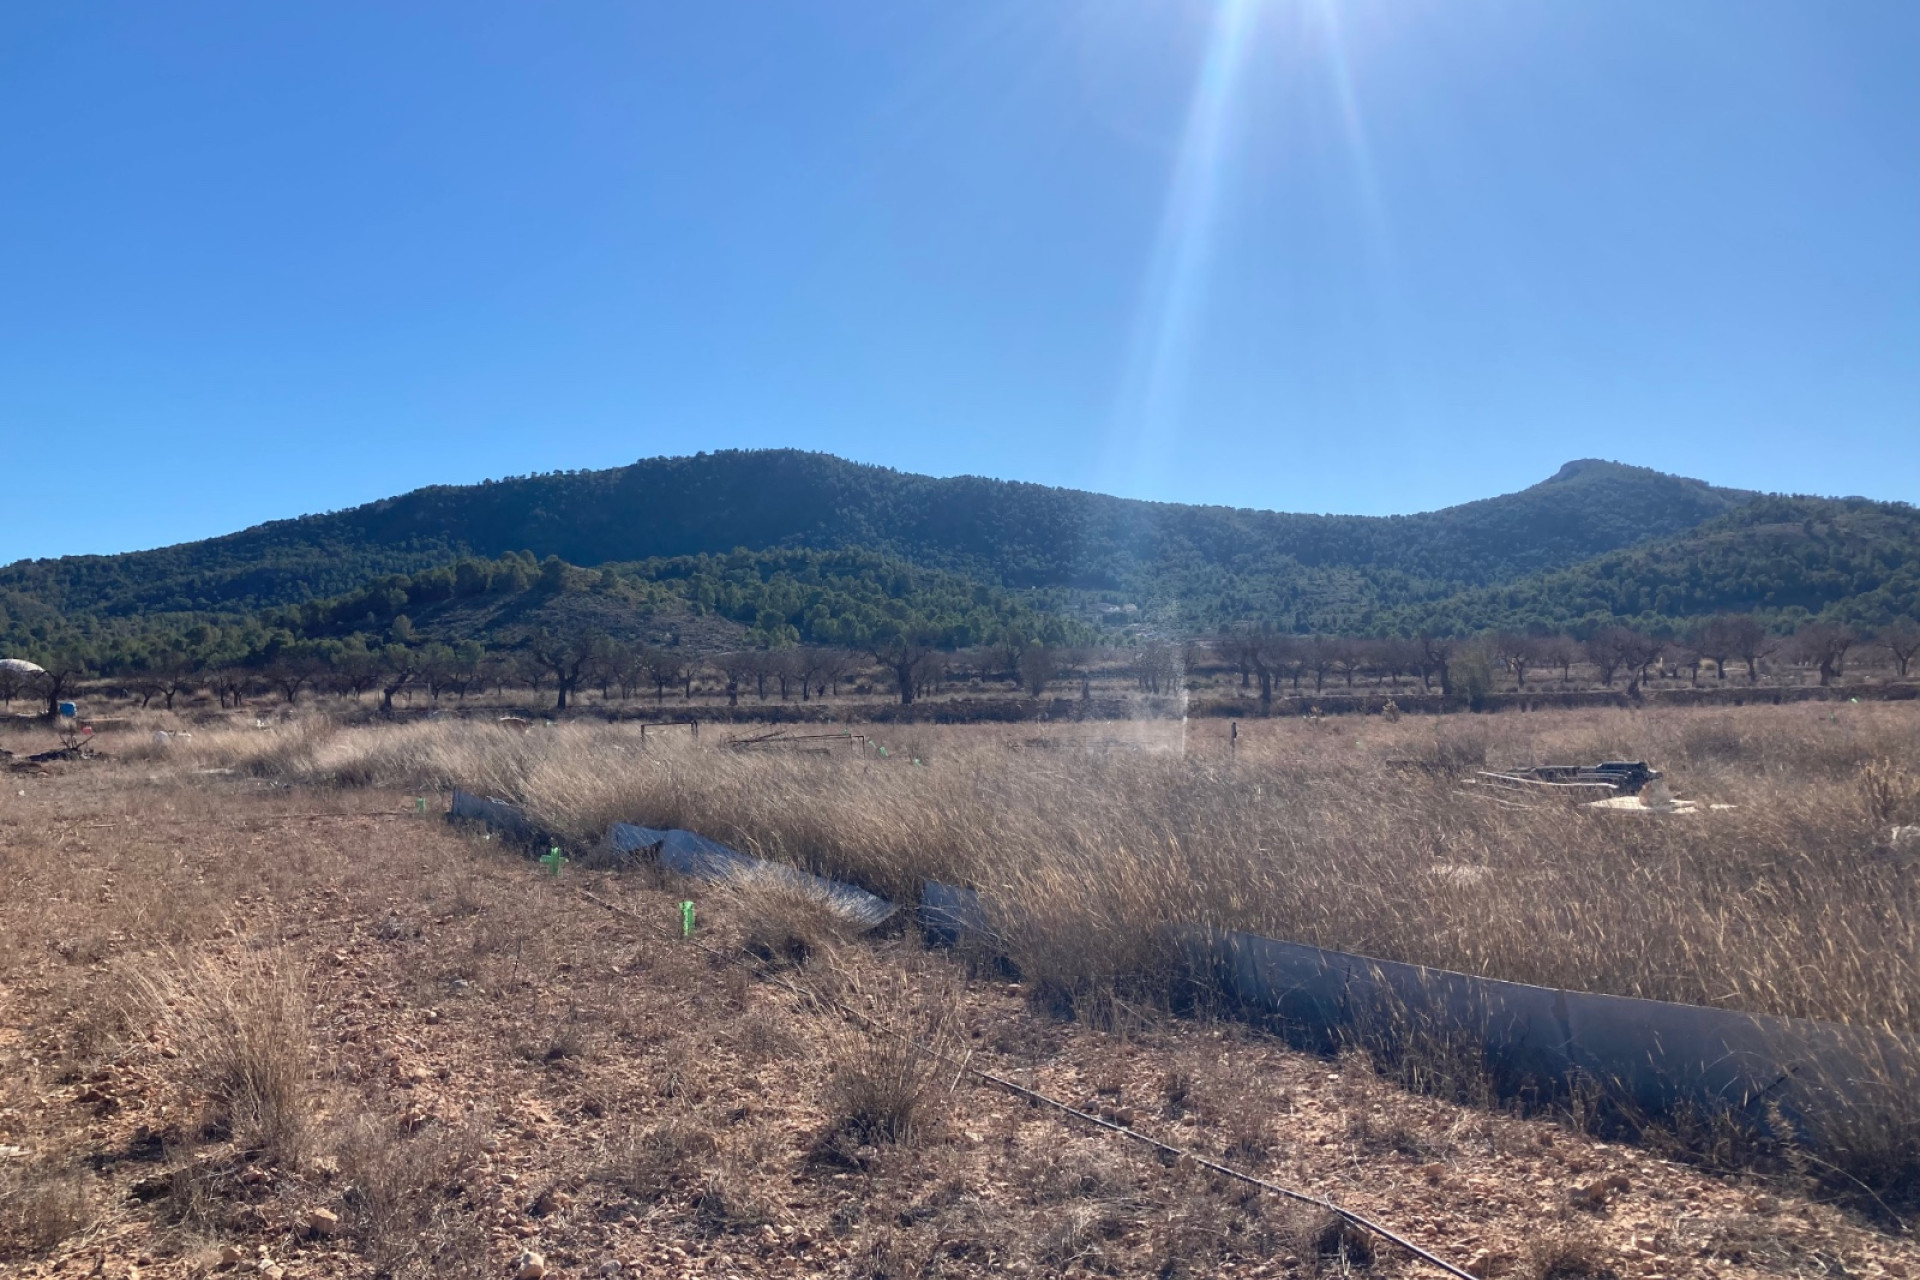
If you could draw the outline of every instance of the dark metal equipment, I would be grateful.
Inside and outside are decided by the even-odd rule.
[[[1589,765],[1548,765],[1518,766],[1504,770],[1479,772],[1474,780],[1486,784],[1520,790],[1555,790],[1576,795],[1587,793],[1598,797],[1638,795],[1644,788],[1665,775],[1642,761],[1607,761]]]

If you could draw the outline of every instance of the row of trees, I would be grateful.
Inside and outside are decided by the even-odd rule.
[[[1515,690],[1525,689],[1529,676],[1558,671],[1562,684],[1571,683],[1575,666],[1590,666],[1598,683],[1610,689],[1622,680],[1633,694],[1654,674],[1683,674],[1696,684],[1704,667],[1717,681],[1726,681],[1737,662],[1750,683],[1758,684],[1764,660],[1784,660],[1813,670],[1824,687],[1843,675],[1848,656],[1868,648],[1883,652],[1904,680],[1920,652],[1920,624],[1904,616],[1871,634],[1833,623],[1812,623],[1786,636],[1769,630],[1751,615],[1725,614],[1702,620],[1680,636],[1656,637],[1625,626],[1601,626],[1582,639],[1563,633],[1495,632],[1471,637],[1431,634],[1402,637],[1300,636],[1263,626],[1229,631],[1212,643],[1215,659],[1240,673],[1243,689],[1258,684],[1261,702],[1270,702],[1275,684],[1288,680],[1297,691],[1309,677],[1318,692],[1333,678],[1352,688],[1358,675],[1369,674],[1397,686],[1401,678],[1418,678],[1423,688],[1454,696],[1456,674],[1466,670],[1478,694],[1494,672],[1511,676]]]
[[[742,696],[809,702],[839,692],[848,681],[878,679],[906,704],[952,682],[1004,682],[1037,698],[1061,680],[1075,683],[1087,698],[1096,672],[1129,675],[1143,694],[1173,694],[1198,670],[1234,673],[1267,704],[1279,686],[1352,689],[1362,677],[1399,689],[1403,680],[1472,700],[1508,678],[1517,691],[1546,677],[1571,686],[1576,667],[1591,681],[1635,694],[1652,677],[1759,681],[1767,664],[1792,663],[1828,686],[1861,652],[1878,651],[1906,679],[1920,653],[1920,624],[1905,616],[1871,634],[1828,623],[1813,623],[1787,636],[1770,631],[1748,615],[1721,615],[1701,621],[1682,636],[1660,638],[1620,626],[1598,627],[1585,636],[1525,632],[1397,637],[1299,635],[1266,625],[1225,631],[1206,644],[1153,641],[1122,649],[1051,644],[1009,627],[992,644],[953,650],[933,628],[900,628],[858,648],[816,645],[756,646],[706,654],[678,644],[629,644],[591,628],[535,631],[512,648],[488,649],[477,641],[308,641],[277,633],[238,655],[214,642],[145,653],[115,681],[143,704],[175,709],[178,699],[207,691],[226,708],[268,691],[291,705],[308,691],[359,697],[376,692],[389,713],[396,699],[422,692],[433,700],[518,688],[551,695],[555,709],[566,710],[588,688],[605,699],[713,693],[736,705]],[[31,677],[0,667],[0,700],[42,699],[49,715],[93,669],[85,650],[69,645],[37,653],[46,672]]]

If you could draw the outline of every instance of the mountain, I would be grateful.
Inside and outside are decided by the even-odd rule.
[[[32,655],[71,641],[101,667],[136,667],[190,654],[196,662],[268,660],[301,644],[353,651],[430,641],[513,648],[544,634],[593,631],[630,644],[708,648],[800,642],[861,647],[887,635],[922,635],[948,647],[978,644],[1010,632],[1051,643],[1083,643],[1113,624],[1192,633],[1250,621],[1290,630],[1374,634],[1548,627],[1581,631],[1611,620],[1669,633],[1716,611],[1753,611],[1782,629],[1811,617],[1871,626],[1920,611],[1920,511],[1903,503],[1760,495],[1610,462],[1582,459],[1522,491],[1427,513],[1387,517],[1313,515],[1147,502],[980,477],[929,478],[792,450],[649,459],[628,467],[429,488],[346,511],[275,522],[223,537],[140,553],[21,562],[0,569],[0,647]]]
[[[1569,566],[1596,555],[1688,530],[1751,501],[1753,494],[1594,459],[1570,463],[1548,480],[1516,493],[1422,514],[1385,517],[1313,515],[1148,502],[981,477],[931,478],[799,451],[771,450],[650,459],[618,469],[547,474],[464,486],[435,486],[349,510],[270,523],[227,536],[145,552],[24,562],[0,568],[0,606],[15,617],[124,618],[156,614],[243,613],[340,595],[382,575],[523,551],[581,566],[767,548],[864,549],[1008,588],[1060,587],[1121,597],[1194,624],[1258,615],[1355,627],[1379,611]]]

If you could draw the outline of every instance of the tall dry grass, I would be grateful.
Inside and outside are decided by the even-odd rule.
[[[231,1136],[237,1145],[280,1164],[297,1165],[305,1153],[312,1126],[311,1051],[307,996],[300,972],[285,955],[263,950],[224,964],[204,956],[182,954],[161,965],[144,964],[127,978],[133,1002],[156,1025],[206,1100],[205,1127]]]
[[[1920,821],[1920,711],[1899,705],[1592,711],[1385,722],[1379,718],[1246,724],[1232,754],[1222,725],[1171,725],[920,729],[886,759],[849,750],[823,755],[737,752],[709,739],[643,742],[631,727],[577,724],[517,733],[479,722],[338,728],[316,718],[265,732],[204,736],[171,753],[189,767],[225,766],[295,782],[470,789],[518,799],[583,849],[617,818],[688,827],[752,851],[912,900],[923,876],[977,887],[1022,972],[1074,1000],[1152,982],[1165,923],[1202,922],[1382,957],[1540,984],[1914,1030],[1920,1026],[1920,849],[1894,847],[1889,828]],[[1643,757],[1668,770],[1678,793],[1735,807],[1673,818],[1599,813],[1572,806],[1504,807],[1459,785],[1476,764]]]

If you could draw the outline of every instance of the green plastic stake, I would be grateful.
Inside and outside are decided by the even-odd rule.
[[[416,797],[416,812],[424,814],[426,811],[426,799],[423,797]]]
[[[683,937],[692,937],[695,927],[695,905],[693,901],[687,900],[680,903],[681,920],[683,931]]]
[[[560,848],[556,845],[551,848],[548,854],[539,859],[542,864],[548,866],[555,877],[559,875],[562,867],[569,861],[562,854]]]

